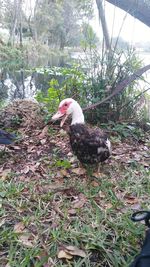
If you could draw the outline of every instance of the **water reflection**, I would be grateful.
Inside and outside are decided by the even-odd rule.
[[[44,58],[40,59],[38,59],[34,62],[32,62],[32,66],[31,70],[23,70],[10,72],[8,73],[4,71],[1,71],[0,80],[0,99],[2,99],[6,101],[6,102],[10,102],[15,99],[19,98],[20,99],[26,98],[30,99],[34,99],[34,98],[36,94],[37,90],[47,91],[49,87],[49,82],[52,78],[56,78],[56,75],[49,74],[48,72],[43,72],[36,70],[35,72],[35,65],[36,67],[43,66],[47,66],[47,67],[43,67],[43,70],[45,68],[45,70],[52,67],[56,66],[57,67],[63,67],[67,65],[69,60],[70,60],[70,57],[65,55],[61,56],[52,53],[51,57]]]

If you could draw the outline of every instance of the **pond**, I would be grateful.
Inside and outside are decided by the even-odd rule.
[[[53,78],[57,78],[60,82],[62,78],[60,74],[55,69],[55,67],[70,67],[71,65],[70,60],[71,62],[71,57],[69,56],[65,56],[53,55],[52,57],[47,60],[45,60],[45,65],[42,61],[43,67],[32,68],[28,70],[22,69],[17,71],[6,73],[1,73],[0,71],[0,95],[3,100],[8,103],[15,99],[20,98],[20,99],[24,98],[33,99],[36,94],[38,90],[45,91],[49,88],[49,81]],[[39,63],[38,61],[38,65],[39,67]]]
[[[1,99],[5,99],[5,102],[10,102],[15,99],[19,98],[23,98],[34,99],[35,95],[36,95],[37,91],[46,91],[49,87],[49,81],[53,78],[57,79],[60,83],[62,80],[62,74],[58,72],[58,67],[71,67],[72,61],[75,61],[80,58],[84,57],[83,53],[79,52],[69,52],[68,56],[52,55],[50,58],[44,59],[44,62],[36,62],[37,65],[43,64],[43,67],[33,68],[29,70],[21,70],[13,72],[7,73],[6,72],[4,76],[0,75],[1,79],[0,80],[0,91]],[[144,75],[146,81],[140,81],[139,85],[142,91],[149,87],[150,87],[150,71]],[[150,63],[150,53],[139,53],[138,55],[141,59],[145,65]]]

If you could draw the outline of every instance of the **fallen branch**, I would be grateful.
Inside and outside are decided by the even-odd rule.
[[[102,104],[113,98],[115,96],[121,92],[129,85],[135,80],[137,79],[144,73],[150,69],[150,64],[141,68],[131,75],[118,84],[115,89],[110,95],[99,102],[95,104],[89,106],[85,108],[82,109],[85,111],[89,109],[93,109],[96,108]]]

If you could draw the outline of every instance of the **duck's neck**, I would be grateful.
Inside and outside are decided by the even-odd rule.
[[[72,120],[71,125],[78,124],[84,124],[85,123],[84,120],[84,116],[81,108],[78,104],[78,107],[73,111],[72,116]]]

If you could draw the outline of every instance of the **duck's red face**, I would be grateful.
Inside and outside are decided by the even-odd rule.
[[[61,102],[58,109],[57,113],[53,115],[52,120],[54,121],[62,118],[60,126],[62,127],[64,123],[70,114],[70,107],[72,103],[72,100],[70,99],[66,99],[62,101]]]

